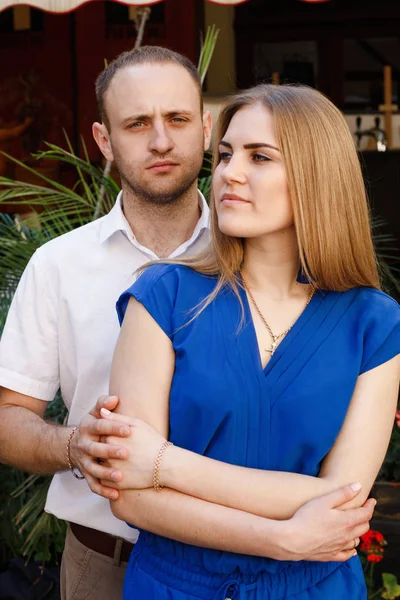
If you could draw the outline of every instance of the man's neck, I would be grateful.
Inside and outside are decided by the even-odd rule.
[[[185,194],[171,204],[161,205],[152,204],[132,195],[128,190],[123,190],[123,211],[135,237],[140,244],[153,252],[160,258],[166,258],[191,237],[201,214],[201,210],[199,206],[198,195],[196,184],[194,184]]]

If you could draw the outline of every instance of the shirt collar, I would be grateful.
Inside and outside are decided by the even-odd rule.
[[[122,190],[118,195],[115,204],[111,210],[102,220],[100,232],[100,242],[102,243],[121,230],[133,244],[137,245],[138,243],[122,210]],[[202,193],[198,189],[198,196],[199,206],[201,210],[201,214],[191,237],[192,238],[183,244],[187,247],[197,239],[205,229],[209,229],[210,211],[206,201]]]

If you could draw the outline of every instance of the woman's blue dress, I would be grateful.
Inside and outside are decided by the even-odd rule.
[[[197,319],[183,327],[193,315],[192,309],[215,288],[216,279],[202,275],[185,266],[161,264],[149,267],[128,291],[120,297],[117,307],[121,322],[130,296],[134,296],[147,310],[171,340],[176,354],[176,366],[170,394],[170,440],[176,445],[215,459],[247,467],[317,476],[324,458],[332,447],[343,423],[358,376],[400,353],[400,308],[394,299],[372,288],[356,288],[343,293],[318,291],[276,350],[266,367],[262,368],[256,336],[245,291],[240,290],[245,313],[244,325],[240,328],[241,306],[231,289],[224,289]],[[142,530],[130,558],[124,588],[124,600],[224,600],[228,598],[252,600],[364,600],[366,596],[363,573],[357,556],[344,563],[293,562],[236,554],[187,545]]]

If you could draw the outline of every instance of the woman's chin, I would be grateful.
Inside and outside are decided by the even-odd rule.
[[[226,235],[233,237],[252,237],[251,231],[251,227],[248,227],[243,221],[243,219],[237,218],[225,218],[220,216],[218,220],[218,224],[220,231]]]
[[[243,223],[236,223],[230,222],[232,223],[220,221],[219,224],[219,228],[222,233],[231,237],[244,238],[249,238],[253,237],[257,235],[257,233],[253,227],[247,226]]]
[[[262,227],[259,221],[255,222],[241,218],[227,218],[224,216],[218,218],[218,225],[221,232],[231,237],[244,238],[254,238],[274,235],[279,235],[280,238],[284,232],[285,233],[295,236],[295,231],[293,222],[281,220],[275,224],[270,222],[268,227]]]

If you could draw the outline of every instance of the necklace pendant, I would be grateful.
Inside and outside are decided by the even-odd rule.
[[[272,358],[276,348],[276,340],[275,338],[271,344],[271,347],[268,349],[265,350],[270,353]]]

